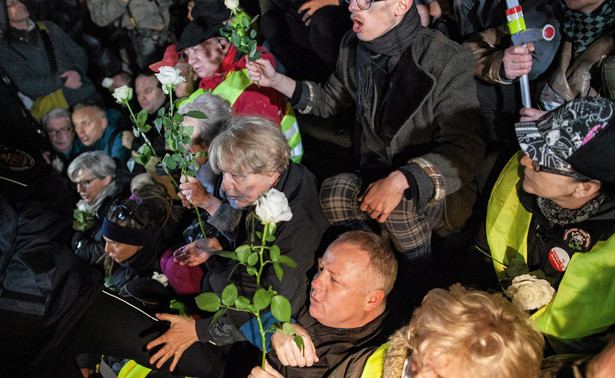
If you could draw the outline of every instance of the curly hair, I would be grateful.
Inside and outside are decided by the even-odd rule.
[[[500,294],[493,294],[464,288],[458,283],[447,289],[433,289],[424,298],[421,306],[415,310],[406,334],[409,349],[414,351],[414,358],[420,369],[431,363],[441,361],[452,365],[461,371],[467,372],[466,376],[495,378],[538,377],[545,343],[542,335],[535,327],[528,314],[513,304]]]

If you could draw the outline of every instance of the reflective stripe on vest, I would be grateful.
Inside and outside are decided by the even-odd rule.
[[[382,377],[383,367],[383,362],[384,356],[388,350],[389,342],[381,345],[367,360],[360,378],[377,378]]]
[[[134,360],[130,360],[124,365],[118,374],[118,378],[142,378],[146,377],[153,370],[138,364]]]
[[[615,251],[615,234],[607,240],[597,242],[588,253],[574,253],[554,297],[550,304],[535,312],[531,317],[540,331],[565,343],[606,330],[611,325],[615,323]],[[486,222],[487,238],[492,257],[507,264],[517,254],[527,261],[527,235],[532,216],[520,204],[517,194],[517,186],[522,183],[522,175],[520,160],[523,154],[518,152],[509,162],[502,172],[495,185],[489,202]],[[503,279],[505,267],[494,262],[499,279]]]
[[[254,83],[249,79],[246,68],[242,70],[229,72],[226,77],[211,93],[220,96],[229,102],[232,108],[245,89]],[[300,163],[303,153],[303,147],[300,133],[294,110],[290,104],[286,101],[286,108],[280,123],[281,129],[291,148],[291,158],[295,163]],[[206,90],[200,88],[184,100],[178,106],[179,110],[184,104],[192,102]]]

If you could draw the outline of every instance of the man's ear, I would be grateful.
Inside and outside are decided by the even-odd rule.
[[[218,42],[221,48],[223,53],[226,54],[231,45],[229,40],[223,37],[219,37]]]
[[[105,130],[107,128],[108,124],[108,118],[104,117],[101,122],[102,124],[103,130]]]
[[[375,290],[371,292],[367,295],[367,300],[365,308],[365,312],[369,312],[375,309],[381,305],[385,297],[384,291],[380,289],[379,290]]]
[[[572,195],[577,198],[587,198],[596,196],[599,191],[601,187],[600,182],[592,180],[593,181],[579,182],[575,183],[575,189]]]
[[[413,0],[399,0],[395,10],[395,15],[398,16],[403,16],[404,14],[408,12],[413,4]]]

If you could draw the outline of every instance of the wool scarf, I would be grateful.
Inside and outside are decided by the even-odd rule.
[[[596,213],[607,196],[601,193],[582,207],[578,209],[566,209],[561,207],[551,200],[540,197],[537,197],[537,205],[544,216],[553,224],[560,226],[582,222]]]
[[[576,57],[584,51],[593,43],[602,36],[603,33],[612,29],[615,24],[615,1],[610,0],[606,0],[604,4],[593,12],[588,14],[569,9],[563,0],[560,3],[565,14],[563,26],[563,31],[566,36],[572,40],[573,46],[574,57]]]
[[[418,31],[421,26],[420,21],[420,17],[414,3],[402,19],[400,23],[381,36],[369,41],[359,41],[357,48],[356,62],[357,94],[357,119],[360,119],[360,115],[365,112],[369,112],[373,105],[374,85],[373,74],[375,70],[383,72],[387,75],[391,73],[395,67],[401,56],[413,42]],[[387,81],[385,81],[378,84],[383,84]]]

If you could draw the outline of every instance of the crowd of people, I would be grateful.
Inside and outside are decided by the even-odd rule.
[[[84,0],[0,0],[0,103],[3,119],[0,136],[0,376],[97,377],[104,363],[120,377],[149,376],[226,377],[607,377],[615,372],[615,52],[615,0],[526,0],[509,10],[505,1],[467,0],[241,0]],[[202,307],[201,293],[216,293],[228,307],[229,284],[240,298],[252,298],[268,288],[288,301],[293,334],[279,330],[261,337],[258,329],[278,322],[273,304],[263,307],[258,318],[250,311],[209,312]],[[351,138],[347,168],[321,178],[317,164],[330,164],[302,126],[329,127]],[[255,220],[258,200],[273,190],[285,197],[293,216],[272,228]],[[255,236],[262,238],[272,262],[260,270],[228,258],[228,253],[255,243]],[[158,79],[169,66],[184,78],[169,88]],[[173,122],[181,122],[180,141],[173,139]],[[252,41],[249,56],[241,42],[248,34]],[[178,167],[178,159],[187,159],[189,166]]]

